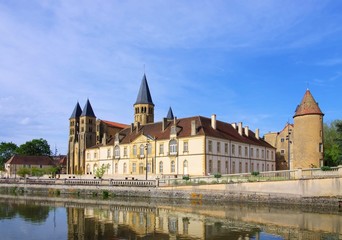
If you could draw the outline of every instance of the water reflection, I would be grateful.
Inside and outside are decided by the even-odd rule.
[[[0,219],[9,219],[19,217],[26,221],[43,223],[53,212],[54,207],[65,208],[63,217],[67,224],[65,228],[66,234],[69,240],[104,239],[230,239],[234,240],[261,239],[275,240],[280,239],[342,239],[342,214],[337,212],[329,213],[298,209],[289,209],[285,207],[254,206],[242,204],[238,205],[192,205],[187,202],[173,202],[131,199],[116,199],[109,201],[104,201],[96,199],[85,200],[79,199],[41,199],[39,206],[37,200],[31,201],[26,198],[4,198],[0,196]]]

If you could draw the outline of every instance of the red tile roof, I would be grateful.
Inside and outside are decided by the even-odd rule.
[[[13,155],[6,163],[6,164],[10,164],[25,165],[49,165],[53,166],[55,165],[51,157],[47,156],[31,156]]]
[[[100,120],[110,126],[123,129],[128,127],[129,125],[124,124],[115,122],[108,121],[106,120]]]
[[[300,105],[297,106],[294,117],[305,115],[316,114],[320,115],[324,115],[320,109],[317,102],[316,102],[311,93],[309,90],[307,90],[300,104]]]
[[[211,120],[212,119],[200,116],[196,116],[194,117],[185,118],[181,119],[177,119],[177,138],[191,137],[191,122],[195,120],[197,132],[196,135],[202,135],[224,139],[244,143],[262,146],[270,148],[274,148],[261,138],[257,139],[254,132],[249,129],[248,136],[243,133],[241,136],[238,132],[231,124],[220,121],[216,121],[216,129],[211,128]],[[121,143],[125,144],[129,143],[133,141],[137,138],[142,135],[149,135],[158,140],[169,139],[170,137],[171,126],[173,126],[173,121],[167,121],[164,132],[162,129],[162,122],[153,123],[144,125],[141,125],[138,132],[135,126],[132,132],[130,127],[120,131],[120,135],[124,138],[121,139]]]

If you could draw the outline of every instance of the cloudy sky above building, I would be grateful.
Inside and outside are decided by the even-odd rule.
[[[155,122],[165,117],[170,106],[178,118],[200,115],[209,117],[215,113],[218,120],[229,122],[242,122],[253,130],[260,127],[261,133],[281,130],[288,121],[292,122],[295,109],[308,87],[325,114],[325,122],[341,119],[342,85],[342,1],[284,1],[280,0],[240,1],[212,0],[166,1],[84,1],[74,0],[56,1],[15,0],[0,2],[0,141],[10,141],[19,145],[35,138],[45,138],[53,148],[57,147],[59,153],[65,154],[67,150],[69,118],[78,100],[82,109],[88,97],[98,118],[128,124],[133,122],[133,106],[145,71],[155,106]]]

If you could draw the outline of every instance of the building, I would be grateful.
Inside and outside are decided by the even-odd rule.
[[[277,133],[271,133],[265,134],[265,140],[277,149],[276,157],[277,165],[277,170],[320,167],[324,165],[323,158],[323,117],[324,115],[309,90],[307,90],[301,102],[297,107],[295,111],[295,115],[293,116],[294,122],[293,124],[287,123],[284,129]]]
[[[7,177],[16,177],[17,173],[17,171],[21,168],[46,168],[55,167],[55,164],[52,158],[48,156],[31,156],[13,155],[5,164],[5,169],[7,173]]]
[[[97,119],[97,120],[91,105],[89,99],[88,99],[82,111],[78,102],[75,107],[69,120],[69,132],[68,155],[67,173],[72,174],[83,174],[85,167],[85,153],[86,149],[91,147],[103,140],[103,137],[105,142],[113,138],[114,135],[121,130],[128,126],[123,124]]]
[[[209,118],[201,116],[195,116],[177,119],[170,108],[166,117],[158,122],[154,122],[154,105],[146,78],[144,74],[136,101],[133,106],[134,112],[134,123],[127,127],[120,125],[110,136],[103,134],[102,141],[95,141],[96,132],[95,126],[90,124],[95,123],[95,115],[88,100],[82,112],[79,107],[76,107],[70,119],[69,165],[70,173],[83,172],[90,175],[94,174],[99,167],[105,167],[107,175],[121,177],[126,176],[150,178],[165,176],[178,176],[185,175],[200,176],[213,174],[244,173],[256,171],[270,171],[275,170],[275,148],[261,138],[258,129],[254,132],[241,123],[228,123],[217,120],[215,114]]]

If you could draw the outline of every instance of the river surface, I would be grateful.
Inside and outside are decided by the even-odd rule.
[[[197,201],[174,201],[128,198],[117,198],[106,200],[91,197],[87,199],[55,197],[49,198],[41,197],[0,195],[0,240],[19,239],[37,239],[60,240],[67,239],[71,240],[124,239],[231,239],[239,239],[244,240],[249,239],[276,240],[281,239],[322,240],[342,239],[342,213],[337,210],[323,211],[317,209],[281,206],[254,205],[240,204],[207,204]]]

